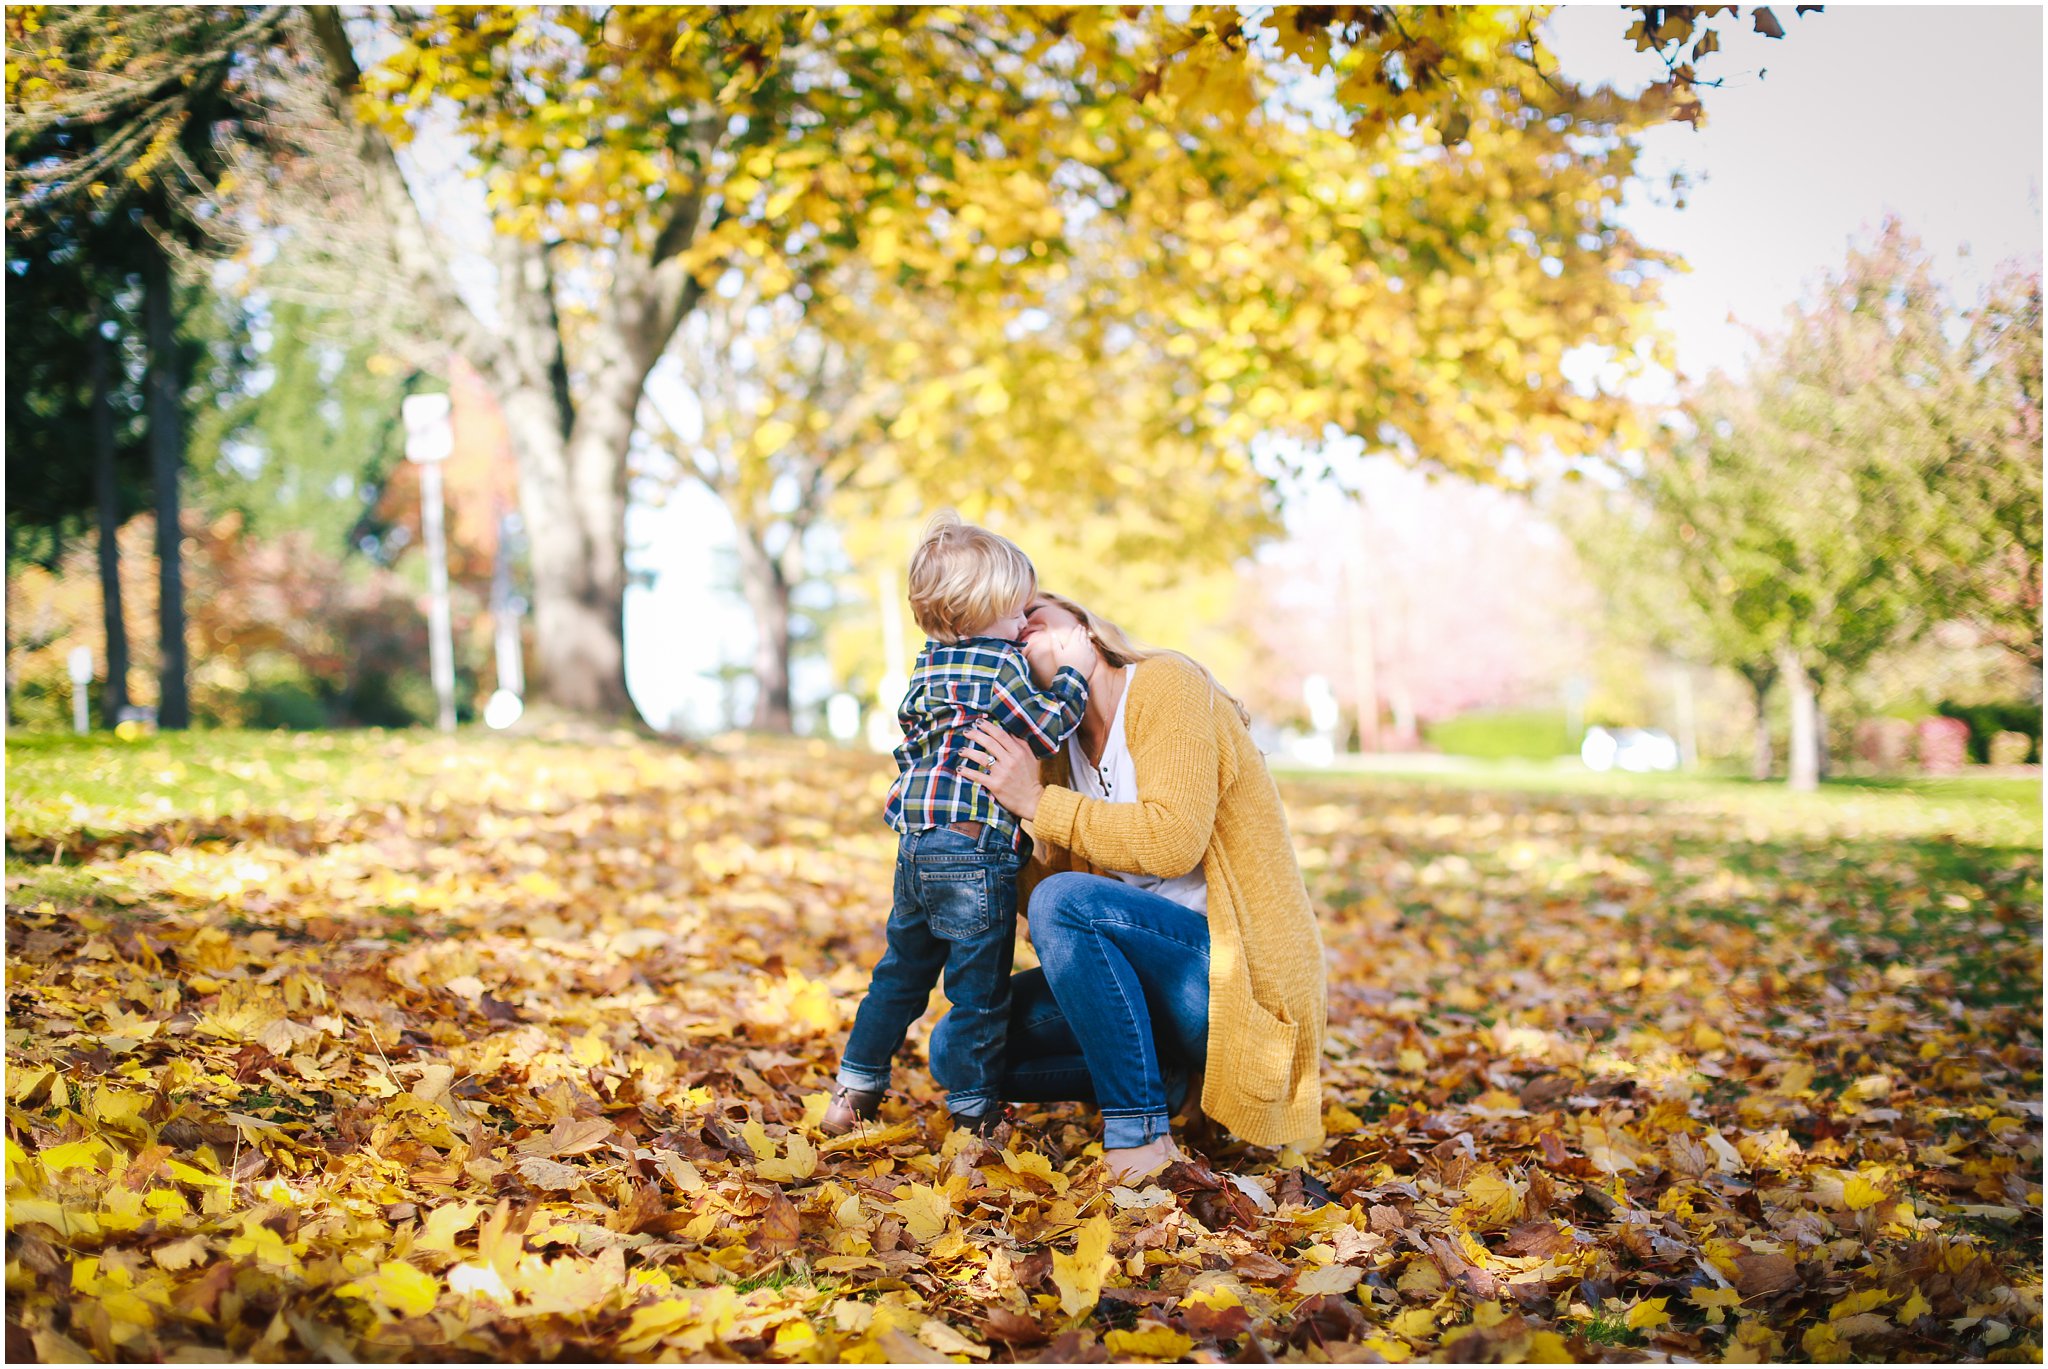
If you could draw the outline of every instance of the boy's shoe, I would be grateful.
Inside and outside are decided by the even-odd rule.
[[[977,1116],[965,1117],[955,1114],[952,1119],[955,1127],[966,1130],[985,1141],[995,1137],[1001,1129],[1012,1124],[1015,1119],[1014,1112],[1006,1105],[996,1104]]]
[[[873,1121],[878,1115],[884,1091],[852,1089],[835,1082],[829,1088],[830,1101],[819,1128],[828,1136],[838,1136],[850,1131],[861,1121]]]

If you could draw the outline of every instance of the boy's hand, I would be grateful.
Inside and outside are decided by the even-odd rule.
[[[1037,760],[1026,745],[986,719],[981,719],[972,728],[974,744],[967,748],[966,756],[978,769],[963,769],[963,776],[986,790],[998,803],[1025,822],[1034,819],[1043,789]]]

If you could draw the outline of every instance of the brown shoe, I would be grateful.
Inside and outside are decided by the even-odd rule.
[[[819,1127],[827,1136],[838,1136],[850,1131],[862,1121],[872,1121],[877,1117],[884,1092],[880,1090],[863,1090],[851,1089],[835,1081],[829,1088],[830,1102]]]

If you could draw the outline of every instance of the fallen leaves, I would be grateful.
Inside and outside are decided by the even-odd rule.
[[[1333,961],[1325,1152],[1298,1165],[1212,1134],[1183,1137],[1195,1160],[1128,1187],[1103,1182],[1085,1108],[1031,1108],[1003,1147],[947,1130],[922,1058],[933,1013],[915,1030],[881,1118],[836,1139],[816,1131],[841,1036],[881,943],[891,844],[876,818],[886,762],[800,745],[706,753],[622,739],[580,748],[498,739],[392,741],[354,800],[341,775],[291,814],[123,817],[106,797],[70,828],[55,797],[10,814],[7,1191],[10,1315],[42,1358],[699,1358],[810,1361],[1692,1358],[2036,1358],[2040,1350],[2039,852],[1886,828],[1873,816],[1370,786],[1285,786]]]
[[[1091,1309],[1098,1302],[1104,1281],[1114,1264],[1109,1252],[1113,1229],[1107,1217],[1098,1216],[1091,1219],[1080,1229],[1073,1252],[1055,1252],[1052,1258],[1052,1277],[1058,1292],[1058,1307],[1066,1316],[1076,1316]]]

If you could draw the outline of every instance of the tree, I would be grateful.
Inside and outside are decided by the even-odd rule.
[[[1944,607],[1971,622],[2038,673],[2042,667],[2042,278],[2039,269],[2007,268],[1973,312],[1966,346],[1967,364],[1976,381],[1977,407],[1951,433],[1952,450],[1943,482],[1956,514],[1943,522],[1943,536],[1929,543],[1927,567]]]
[[[680,325],[728,271],[763,298],[805,298],[820,269],[855,254],[875,270],[1011,302],[1011,319],[1024,319],[1092,232],[1123,262],[1121,291],[1092,301],[1116,347],[1177,363],[1162,426],[1243,465],[1248,434],[1278,429],[1320,436],[1330,423],[1417,458],[1484,471],[1505,443],[1581,438],[1621,421],[1616,396],[1578,397],[1556,376],[1559,356],[1587,342],[1628,351],[1657,260],[1615,229],[1611,215],[1633,166],[1632,130],[1675,108],[1666,87],[1634,100],[1576,89],[1543,69],[1529,11],[1354,8],[1275,12],[1276,30],[1248,28],[1234,11],[822,10],[618,7],[601,11],[506,8],[389,16],[390,56],[364,73],[337,11],[313,12],[337,89],[366,117],[359,147],[405,274],[513,415],[533,549],[540,653],[556,701],[600,713],[626,709],[620,643],[626,457],[643,382]],[[489,326],[464,305],[392,151],[439,111],[451,114],[491,191],[498,315]],[[1340,118],[1294,108],[1274,77],[1294,62],[1339,74]],[[1692,34],[1691,10],[1666,12],[1651,47]]]
[[[1256,572],[1247,578],[1247,624],[1269,664],[1259,685],[1266,709],[1298,716],[1305,676],[1321,673],[1357,723],[1361,747],[1370,747],[1384,708],[1393,726],[1384,733],[1393,747],[1415,744],[1421,726],[1475,708],[1515,705],[1551,693],[1583,653],[1583,583],[1565,545],[1516,494],[1457,478],[1431,478],[1381,459],[1347,474],[1348,499],[1329,498],[1289,513],[1296,536],[1261,554]]]
[[[1774,767],[1769,695],[1778,677],[1779,602],[1770,591],[1771,569],[1748,561],[1741,548],[1755,516],[1758,473],[1723,451],[1717,459],[1682,460],[1675,445],[1722,421],[1716,406],[1739,407],[1743,395],[1731,386],[1711,379],[1693,396],[1697,414],[1649,451],[1641,467],[1621,486],[1609,489],[1590,481],[1552,498],[1563,525],[1602,590],[1608,621],[1655,650],[1683,660],[1732,669],[1747,685],[1753,708],[1751,775],[1767,781]]]
[[[279,12],[207,7],[57,9],[39,5],[9,12],[8,135],[9,225],[16,233],[69,235],[89,253],[112,251],[132,264],[141,284],[148,361],[143,385],[158,534],[161,671],[159,723],[173,729],[189,724],[187,649],[181,571],[180,481],[185,454],[183,386],[171,254],[206,242],[216,206],[213,198],[235,137],[261,139],[261,109],[233,79],[244,47],[264,42],[280,21]]]
[[[149,502],[143,488],[147,467],[134,410],[141,400],[124,352],[133,337],[114,271],[90,259],[81,245],[53,236],[10,240],[6,278],[8,569],[27,561],[51,570],[72,541],[94,528],[100,581],[106,685],[101,694],[102,716],[110,727],[127,701],[128,647],[116,533],[128,515]]]
[[[1789,783],[1813,788],[1825,767],[1824,689],[1858,674],[1884,649],[1908,639],[1942,616],[1945,574],[1928,551],[1971,539],[1980,504],[1954,453],[1981,440],[1986,392],[1963,354],[1943,334],[1950,316],[1923,252],[1898,221],[1890,219],[1870,246],[1852,251],[1843,270],[1790,312],[1783,331],[1760,337],[1760,357],[1747,377],[1714,376],[1697,387],[1646,453],[1633,485],[1643,520],[1620,575],[1682,585],[1687,603],[1681,631],[1715,662],[1741,670],[1761,702],[1774,679],[1786,689],[1792,719]]]

